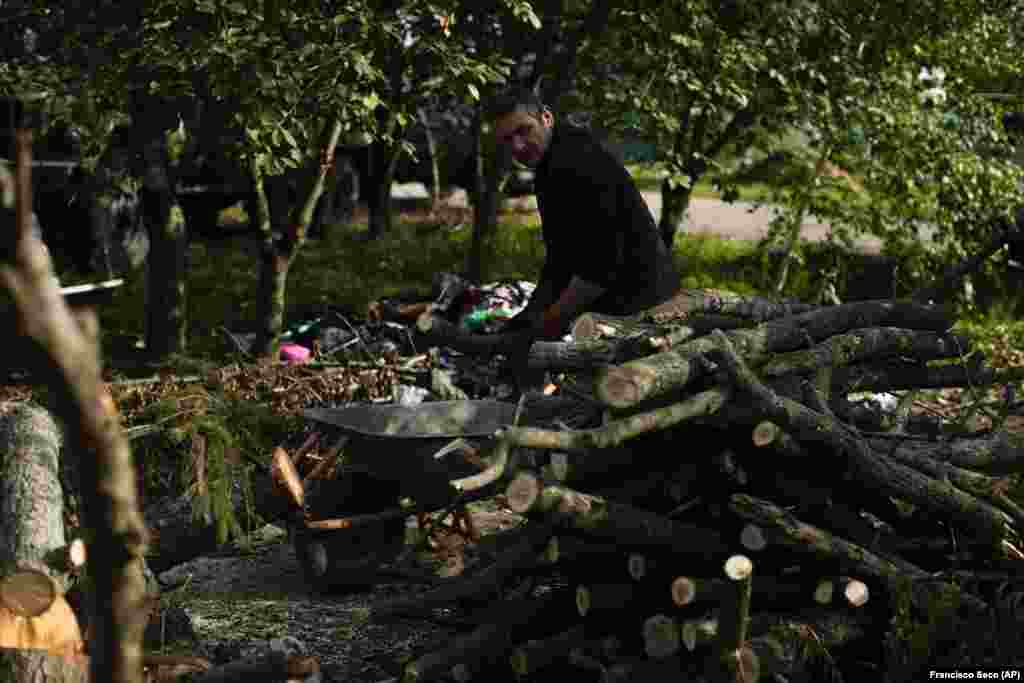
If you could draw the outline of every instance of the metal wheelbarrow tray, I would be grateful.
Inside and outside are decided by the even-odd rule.
[[[306,496],[307,515],[314,520],[377,512],[396,506],[400,497],[412,497],[420,506],[442,508],[450,502],[450,480],[477,473],[457,458],[433,456],[454,440],[462,438],[478,443],[492,439],[496,430],[513,422],[517,405],[490,400],[426,402],[416,406],[360,404],[339,408],[313,408],[302,411],[305,418],[347,434],[344,468],[336,479],[314,482]],[[395,519],[339,531],[300,530],[295,537],[295,550],[308,580],[323,591],[372,584],[377,566],[394,558],[404,545],[405,519]]]

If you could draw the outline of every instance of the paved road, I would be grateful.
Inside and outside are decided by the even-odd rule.
[[[684,224],[684,230],[689,233],[707,233],[736,239],[757,240],[766,235],[771,221],[777,210],[770,207],[759,207],[747,202],[726,203],[716,199],[696,198],[691,200],[687,218]],[[829,226],[810,217],[804,220],[801,236],[805,239],[815,241],[824,239],[828,233]],[[427,197],[426,189],[419,183],[395,184],[393,196],[397,198]],[[657,192],[643,192],[656,221],[661,218],[661,194]],[[466,192],[457,189],[448,201],[451,205],[467,206]],[[879,243],[877,239],[864,239],[859,244],[865,250],[877,251]],[[536,204],[533,196],[509,200],[529,206]]]

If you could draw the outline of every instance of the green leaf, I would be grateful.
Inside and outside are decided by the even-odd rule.
[[[480,101],[480,93],[477,87],[473,84],[467,84],[467,88],[471,97],[475,101]]]

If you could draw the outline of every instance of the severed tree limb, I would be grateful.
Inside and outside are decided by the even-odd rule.
[[[72,315],[59,291],[48,252],[31,230],[31,129],[16,130],[16,226],[3,231],[8,241],[0,251],[5,257],[0,266],[0,279],[11,295],[16,309],[17,332],[30,339],[42,353],[42,364],[48,371],[48,382],[54,390],[56,411],[66,426],[72,452],[77,455],[86,520],[93,534],[91,545],[94,551],[90,572],[98,598],[94,602],[96,616],[90,662],[93,680],[126,683],[142,680],[142,636],[146,621],[144,607],[146,590],[142,567],[148,536],[138,502],[134,464],[130,448],[121,428],[116,406],[102,383],[95,314]]]
[[[950,328],[952,323],[947,313],[936,308],[903,301],[863,301],[815,310],[806,313],[764,323],[755,328],[732,330],[726,333],[739,355],[748,362],[757,364],[771,353],[797,350],[851,329],[884,326],[899,326],[928,331],[944,332]],[[605,404],[615,408],[628,408],[656,396],[684,388],[692,381],[708,371],[701,356],[717,347],[709,335],[695,339],[666,351],[605,369],[598,374],[596,381],[597,397]]]
[[[1011,383],[1024,380],[1024,368],[1020,367],[1001,369],[995,369],[986,366],[968,367],[961,365],[948,365],[937,367],[926,366],[919,363],[882,362],[878,363],[864,363],[837,369],[833,377],[833,391],[837,393],[869,391],[883,391],[994,385]]]
[[[540,370],[544,369],[585,370],[599,364],[615,364],[639,357],[658,350],[663,338],[638,335],[612,340],[591,340],[578,342],[535,341],[526,333],[513,332],[484,335],[466,332],[444,319],[428,312],[417,319],[416,329],[424,335],[428,343],[451,348],[472,355],[517,354],[529,343],[527,362],[529,369]]]
[[[536,624],[550,622],[554,619],[564,619],[566,623],[572,614],[569,607],[571,595],[566,591],[555,590],[541,597],[505,601],[498,603],[488,621],[467,634],[456,636],[448,647],[429,652],[405,665],[401,678],[402,683],[411,683],[438,679],[457,665],[472,666],[490,660],[505,659],[523,634],[532,626],[536,629]]]
[[[903,441],[896,443],[886,440],[867,437],[868,443],[875,449],[897,458],[922,456],[963,468],[983,471],[992,474],[1007,474],[1024,471],[1024,437],[1004,431],[999,431],[994,433],[978,437],[925,442]]]
[[[683,289],[671,299],[641,313],[637,317],[642,321],[649,321],[659,325],[676,322],[684,322],[699,314],[718,314],[746,320],[753,324],[760,323],[773,319],[806,313],[819,308],[811,304],[779,301],[753,295],[742,295],[722,290],[708,289]]]
[[[560,486],[551,485],[545,486],[533,473],[521,472],[510,484],[506,492],[509,506],[513,511],[545,519],[550,519],[589,536],[613,540],[625,547],[656,547],[699,561],[713,560],[728,553],[729,546],[718,532],[699,526],[674,521],[652,512]]]
[[[755,681],[759,679],[760,664],[756,655],[747,645],[747,637],[750,625],[750,609],[752,592],[753,564],[745,555],[732,555],[724,565],[728,588],[722,593],[715,650],[707,662],[709,677],[712,681]]]
[[[786,457],[803,458],[809,456],[805,448],[795,439],[771,421],[765,420],[757,424],[752,433],[752,440],[755,446],[762,448],[770,448],[777,453]]]
[[[763,407],[767,417],[803,440],[828,444],[845,457],[848,469],[861,483],[893,497],[904,499],[932,512],[953,518],[963,523],[983,542],[999,545],[1006,536],[1014,533],[1011,517],[949,483],[926,476],[905,465],[887,459],[872,450],[866,443],[835,420],[810,410],[798,402],[779,396],[766,387],[738,357],[724,333],[716,332],[711,335],[722,347],[716,358],[739,390],[752,395]]]
[[[510,658],[511,668],[518,677],[526,677],[543,669],[557,662],[567,660],[570,650],[582,646],[586,641],[586,633],[583,625],[577,625],[549,638],[540,640],[530,640],[515,649]]]
[[[962,336],[892,327],[872,327],[835,335],[809,349],[774,355],[767,363],[758,368],[759,374],[766,379],[792,373],[806,373],[825,368],[842,367],[858,361],[898,354],[910,356],[920,361],[943,358],[957,358],[969,344]]]
[[[524,427],[507,428],[499,432],[500,437],[506,439],[515,446],[573,452],[586,452],[592,449],[604,449],[621,445],[625,441],[647,433],[662,430],[688,420],[715,414],[729,399],[730,393],[729,389],[716,388],[697,394],[683,401],[661,408],[612,421],[601,427],[583,430],[555,431]]]
[[[1024,528],[1024,508],[1008,497],[1007,492],[1012,485],[1009,479],[999,479],[935,459],[908,449],[890,449],[885,452],[889,457],[932,477],[947,481],[958,488],[990,503],[1012,517],[1019,527]]]
[[[903,589],[906,581],[930,582],[931,576],[922,569],[897,557],[874,552],[836,536],[823,529],[804,523],[788,512],[768,501],[743,494],[734,494],[731,498],[730,507],[738,516],[782,534],[773,539],[791,549],[838,561],[850,573],[876,580],[895,594]],[[988,608],[984,601],[968,593],[961,593],[964,604],[976,610],[983,611]],[[945,588],[960,593],[959,589],[951,584],[945,584]],[[938,587],[937,583],[923,584],[929,590]]]

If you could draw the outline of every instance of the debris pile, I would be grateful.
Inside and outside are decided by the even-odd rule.
[[[535,342],[528,365],[556,380],[556,395],[523,394],[538,416],[501,429],[482,452],[480,487],[453,482],[447,514],[473,494],[498,494],[526,522],[493,538],[495,558],[419,596],[379,606],[378,616],[458,618],[468,629],[445,649],[426,652],[406,664],[402,680],[469,679],[501,669],[527,679],[552,666],[592,672],[591,680],[674,680],[684,673],[710,680],[819,680],[819,676],[911,674],[923,665],[941,664],[1002,662],[1019,648],[1020,623],[1011,608],[1024,601],[1020,531],[1024,526],[1024,499],[1018,477],[1024,455],[1014,436],[1004,432],[958,433],[941,421],[911,410],[915,390],[1012,382],[1018,375],[993,369],[969,355],[968,341],[950,332],[953,323],[943,309],[909,301],[868,301],[821,307],[704,290],[686,290],[668,303],[629,319],[587,315],[576,322],[572,342]],[[469,352],[502,352],[501,335],[470,336],[426,310],[416,327],[432,343]],[[549,409],[557,402],[589,416],[587,424],[560,424]],[[857,399],[880,391],[902,394],[894,407]],[[346,525],[334,521],[340,540]]]

